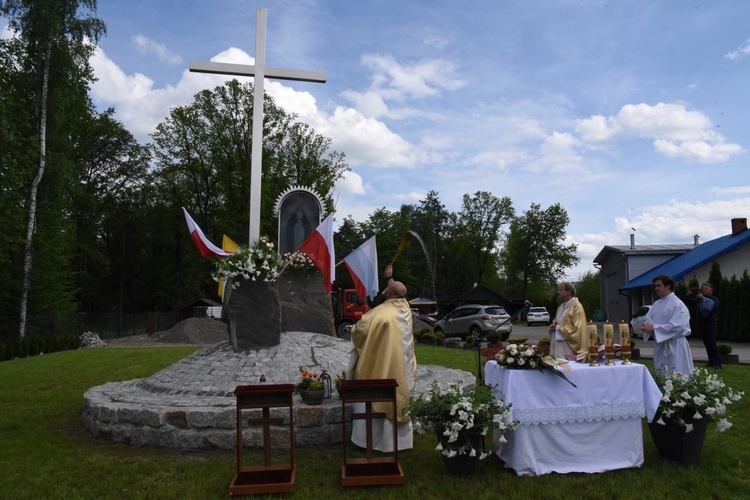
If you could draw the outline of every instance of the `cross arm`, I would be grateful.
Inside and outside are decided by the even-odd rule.
[[[198,61],[190,61],[189,68],[191,72],[217,74],[222,74],[236,76],[254,76],[256,71],[256,66],[252,65]],[[263,73],[266,78],[272,78],[295,81],[318,82],[325,83],[328,75],[324,72],[278,68],[270,67],[263,67]]]

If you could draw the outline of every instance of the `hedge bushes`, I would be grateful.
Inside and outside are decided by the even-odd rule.
[[[76,349],[80,348],[80,339],[78,335],[74,334],[68,334],[66,335],[49,335],[45,336],[35,335],[28,336],[21,340],[17,339],[3,342],[0,342],[0,361],[4,361],[47,353]]]

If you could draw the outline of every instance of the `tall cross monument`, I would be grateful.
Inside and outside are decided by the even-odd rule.
[[[206,73],[254,77],[254,88],[251,168],[250,189],[249,240],[250,246],[258,241],[260,229],[260,208],[263,125],[264,82],[266,77],[284,80],[326,83],[326,73],[311,71],[265,67],[266,8],[258,8],[257,15],[255,49],[255,65],[249,65],[195,61],[190,61],[189,68],[191,72]]]

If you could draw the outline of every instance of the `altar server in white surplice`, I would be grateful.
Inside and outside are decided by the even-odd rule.
[[[355,380],[374,379],[394,379],[398,382],[397,395],[397,415],[393,414],[392,403],[373,403],[373,411],[386,413],[386,418],[373,420],[373,449],[388,453],[393,451],[393,422],[397,422],[398,450],[413,448],[413,433],[412,424],[409,417],[403,414],[415,387],[417,366],[414,351],[412,316],[409,304],[405,299],[406,288],[401,282],[393,281],[389,273],[390,265],[386,270],[386,277],[390,281],[384,293],[386,301],[362,316],[351,332],[353,346],[348,374]],[[352,424],[352,442],[359,447],[366,447],[365,420],[355,420]],[[365,412],[364,403],[357,403],[352,409],[356,412]]]
[[[654,349],[654,367],[664,369],[668,371],[676,371],[686,374],[690,374],[694,368],[691,351],[687,338],[691,333],[690,326],[690,314],[685,304],[673,292],[674,282],[670,276],[660,275],[653,279],[655,294],[660,297],[652,306],[643,325],[644,338],[647,342],[652,336],[656,342]]]

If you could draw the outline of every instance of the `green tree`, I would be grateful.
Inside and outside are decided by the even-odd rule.
[[[412,242],[413,250],[410,254],[416,261],[413,267],[418,288],[414,290],[415,295],[424,296],[434,299],[437,292],[438,276],[442,274],[443,270],[438,268],[438,261],[442,264],[446,261],[438,257],[445,255],[445,242],[448,227],[451,222],[451,215],[440,201],[436,191],[429,191],[425,197],[414,210],[410,227],[420,238],[420,242]]]
[[[583,306],[588,319],[592,318],[596,310],[601,308],[600,272],[587,271],[580,277],[576,283],[576,288],[578,299]],[[614,322],[621,320],[629,321],[629,318],[608,318],[609,321]]]
[[[472,282],[482,284],[484,279],[497,275],[497,248],[502,237],[502,228],[514,218],[514,211],[510,197],[497,197],[488,192],[478,191],[472,196],[465,194],[463,198],[461,212],[457,214],[451,233],[452,245],[455,254],[462,257],[468,280],[463,280],[464,289],[468,288]]]
[[[565,270],[578,263],[580,259],[575,254],[577,246],[573,244],[564,244],[569,217],[565,209],[559,204],[554,204],[543,211],[540,205],[532,203],[530,208],[510,223],[510,229],[500,256],[503,277],[515,295],[526,297],[531,286],[537,284],[552,284],[557,282],[563,277]]]
[[[122,278],[114,280],[112,274],[122,270],[112,268],[112,257],[121,255],[121,250],[109,248],[104,245],[104,224],[107,213],[111,211],[118,215],[123,207],[122,200],[131,200],[135,193],[141,190],[146,182],[149,157],[148,149],[140,145],[131,133],[126,130],[121,123],[113,118],[113,110],[109,109],[102,113],[98,113],[91,109],[89,113],[82,116],[73,129],[74,158],[80,178],[72,190],[70,216],[75,226],[76,248],[73,264],[78,305],[86,312],[98,312],[110,310],[112,304],[122,302],[122,294],[113,297],[112,292],[121,288],[112,284],[120,282]],[[111,222],[117,217],[110,217]]]
[[[96,10],[96,0],[6,0],[0,8],[0,12],[8,18],[9,26],[16,36],[9,44],[20,48],[12,51],[19,57],[15,66],[26,80],[28,101],[36,118],[35,129],[38,135],[38,149],[37,168],[29,190],[20,308],[19,337],[25,337],[34,244],[34,235],[37,230],[37,196],[50,159],[50,166],[56,166],[54,148],[48,158],[48,127],[59,127],[64,119],[66,109],[71,102],[79,104],[85,99],[87,88],[93,77],[88,61],[100,36],[105,33],[104,23],[89,13]],[[55,218],[57,212],[51,206],[50,214]],[[60,157],[58,165],[66,163]]]
[[[162,255],[171,256],[171,262],[164,262],[164,269],[181,268],[172,274],[164,274],[157,268],[154,273],[163,294],[157,301],[195,298],[198,293],[214,296],[216,286],[209,276],[210,262],[198,258],[195,250],[183,247],[187,241],[183,216],[178,207],[185,206],[208,238],[218,244],[225,233],[240,244],[246,243],[249,219],[248,209],[252,139],[253,87],[233,80],[213,89],[199,92],[190,105],[174,108],[154,132],[152,149],[155,165],[151,176],[156,199],[163,200],[164,210],[169,216],[149,220],[147,227],[154,227],[153,244],[158,241],[160,246],[149,250],[160,261]],[[276,105],[268,95],[264,98],[264,148],[261,187],[261,233],[274,238],[277,232],[277,223],[273,212],[276,201],[283,191],[294,185],[304,185],[314,190],[322,197],[326,211],[334,208],[333,187],[347,169],[343,154],[330,150],[330,140],[321,136],[308,126],[300,123]],[[200,274],[201,278],[180,288],[180,283],[188,273]]]
[[[173,191],[175,204],[189,208],[210,239],[220,239],[225,232],[243,244],[249,222],[248,205],[250,189],[250,171],[252,140],[253,85],[232,80],[215,89],[198,92],[192,104],[172,109],[168,118],[158,125],[153,137],[153,151],[157,167],[157,181],[164,186],[164,191]],[[265,95],[264,112],[264,147],[261,188],[261,233],[274,236],[277,226],[273,213],[274,205],[280,193],[293,185],[304,185],[314,190],[323,198],[326,210],[333,211],[333,186],[348,169],[343,154],[330,150],[330,140],[317,134],[308,126],[297,122]]]

